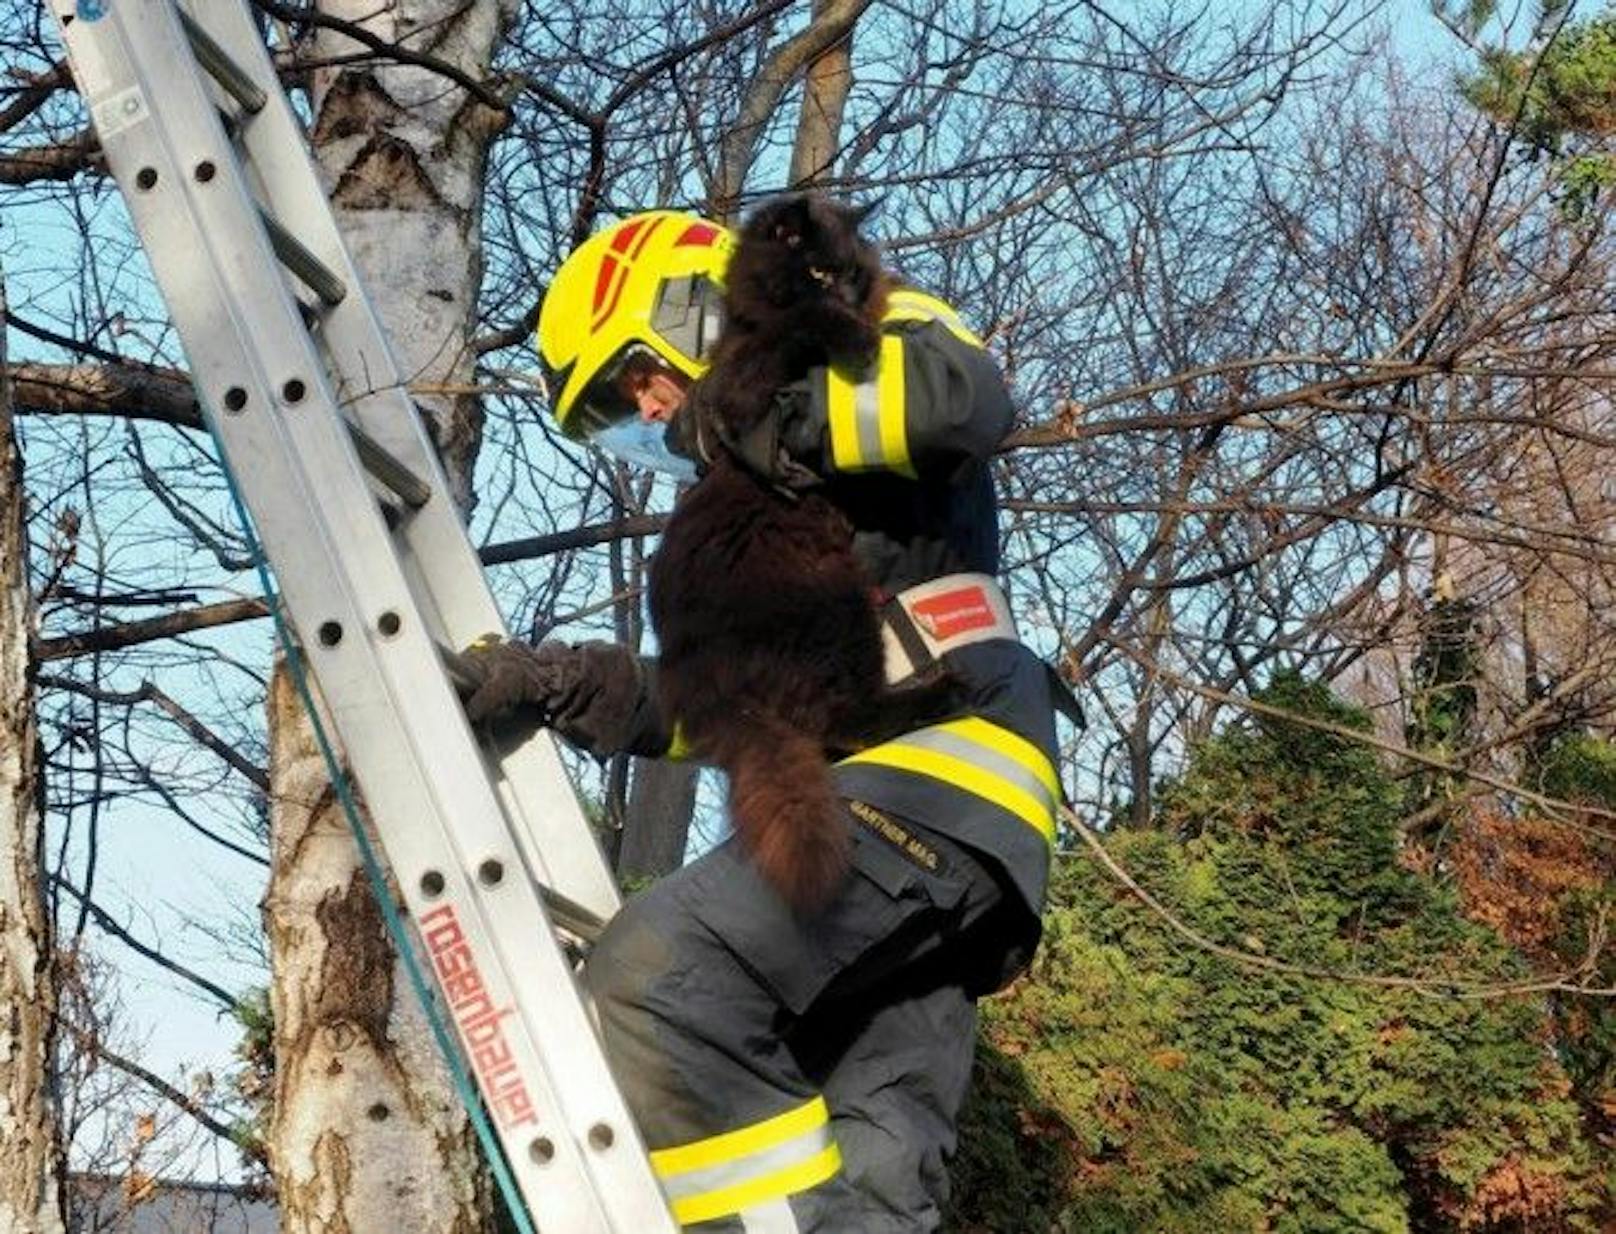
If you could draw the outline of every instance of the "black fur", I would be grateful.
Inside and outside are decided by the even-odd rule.
[[[828,897],[845,872],[849,842],[844,810],[834,792],[826,751],[849,751],[924,724],[946,712],[953,696],[946,679],[896,691],[885,684],[875,588],[851,550],[852,527],[840,512],[814,489],[788,498],[725,455],[677,505],[650,570],[650,612],[660,645],[659,690],[663,713],[677,719],[693,753],[718,764],[729,774],[731,815],[758,868],[791,903],[808,908]],[[776,391],[817,364],[870,365],[876,357],[887,286],[876,250],[857,233],[862,215],[814,195],[766,201],[745,223],[729,270],[725,325],[707,374],[691,391],[738,438],[766,412]]]

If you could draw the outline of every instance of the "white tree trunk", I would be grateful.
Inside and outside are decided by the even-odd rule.
[[[272,949],[277,1076],[270,1147],[285,1234],[463,1233],[487,1227],[489,1204],[476,1145],[420,1011],[397,963],[352,840],[290,683],[277,671],[270,698],[273,865],[264,911]],[[469,384],[472,378],[470,336],[481,275],[480,220],[487,149],[502,119],[440,75],[419,68],[367,63],[317,71],[315,85],[315,151],[345,235],[409,381]],[[509,1],[489,0],[323,0],[321,11],[433,56],[481,81],[510,15]],[[458,495],[466,496],[482,418],[474,398],[423,399]],[[345,57],[359,49],[346,37],[326,30],[319,36],[315,58]]]
[[[37,736],[32,693],[28,677],[30,616],[19,458],[14,440],[11,396],[5,373],[4,331],[0,328],[0,1234],[59,1234],[63,1229],[60,1145],[50,1087],[55,1007],[51,943],[42,894],[42,838],[38,794]],[[4,288],[0,285],[0,310],[4,309]]]

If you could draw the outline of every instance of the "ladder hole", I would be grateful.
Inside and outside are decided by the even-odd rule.
[[[149,191],[158,183],[159,175],[155,168],[149,166],[141,168],[138,172],[135,179],[137,188],[143,191]]]
[[[366,1112],[369,1119],[374,1122],[384,1122],[390,1117],[390,1108],[384,1103],[378,1102],[371,1105]]]
[[[387,611],[382,614],[378,621],[378,630],[385,637],[391,637],[397,635],[401,627],[401,619],[395,611]]]
[[[224,398],[224,405],[227,411],[234,413],[239,412],[245,408],[248,398],[246,390],[238,385],[227,389]]]
[[[335,621],[326,621],[319,626],[317,634],[320,643],[327,647],[333,647],[340,643],[343,636],[343,630],[341,624]]]
[[[429,898],[435,898],[441,895],[446,887],[445,879],[441,872],[434,870],[430,870],[421,877],[420,886],[423,894]]]
[[[283,387],[283,396],[286,402],[295,404],[303,400],[306,394],[306,387],[303,381],[295,378],[287,381]]]
[[[531,1142],[529,1148],[529,1156],[538,1165],[547,1165],[552,1161],[555,1155],[554,1143],[546,1137],[539,1137]]]
[[[504,874],[503,862],[495,858],[491,858],[482,862],[478,869],[479,880],[487,887],[496,887],[502,882]]]
[[[604,1151],[610,1148],[614,1142],[614,1134],[610,1126],[604,1123],[596,1123],[590,1130],[588,1134],[588,1140],[591,1146],[598,1151]]]
[[[195,179],[200,183],[209,183],[216,175],[216,166],[211,160],[203,160],[197,164],[194,173]]]

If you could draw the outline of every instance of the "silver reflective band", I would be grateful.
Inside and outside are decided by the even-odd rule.
[[[839,1173],[842,1159],[830,1129],[829,1109],[822,1095],[769,1118],[695,1142],[651,1152],[649,1160],[677,1220],[683,1227],[738,1214],[762,1214],[771,1204],[824,1183]]]
[[[801,1229],[787,1201],[778,1199],[752,1207],[737,1214],[742,1224],[742,1234],[801,1234]]]
[[[1041,811],[1053,816],[1058,806],[1058,796],[1051,788],[1041,769],[1036,770],[1004,750],[995,748],[942,726],[906,734],[902,739],[903,744],[914,749],[931,751],[939,755],[973,765],[1024,794],[1037,803]]]
[[[965,645],[998,639],[1019,640],[1007,600],[994,577],[985,574],[965,572],[947,575],[906,590],[894,598],[908,617],[915,634],[934,658]],[[889,623],[884,623],[882,631],[887,681],[892,684],[902,682],[925,666],[916,664]]]
[[[881,410],[879,376],[873,376],[853,386],[853,411],[861,458],[872,460],[884,458],[880,416]]]
[[[777,1145],[734,1159],[676,1174],[662,1175],[663,1190],[671,1202],[723,1191],[790,1170],[824,1154],[833,1144],[830,1129],[827,1123]]]
[[[911,733],[844,758],[838,766],[877,765],[924,776],[994,804],[1034,828],[1050,845],[1056,840],[1055,805],[1060,795],[1060,782],[1048,755],[1033,742],[1014,731],[977,716],[966,716]]]

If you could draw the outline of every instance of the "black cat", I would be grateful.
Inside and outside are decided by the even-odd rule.
[[[938,675],[899,691],[886,685],[875,585],[852,553],[852,527],[840,511],[813,488],[786,496],[721,450],[708,473],[678,503],[650,568],[649,609],[660,647],[658,690],[663,713],[676,719],[692,753],[726,770],[732,819],[756,866],[787,900],[802,909],[823,902],[845,873],[850,842],[844,809],[835,793],[826,751],[848,752],[927,723],[946,713],[953,699],[950,681]],[[857,231],[864,214],[812,194],[774,199],[762,204],[745,222],[728,272],[724,326],[706,375],[690,391],[690,401],[733,442],[759,421],[780,387],[829,362],[867,371],[875,363],[888,286],[877,252]]]

